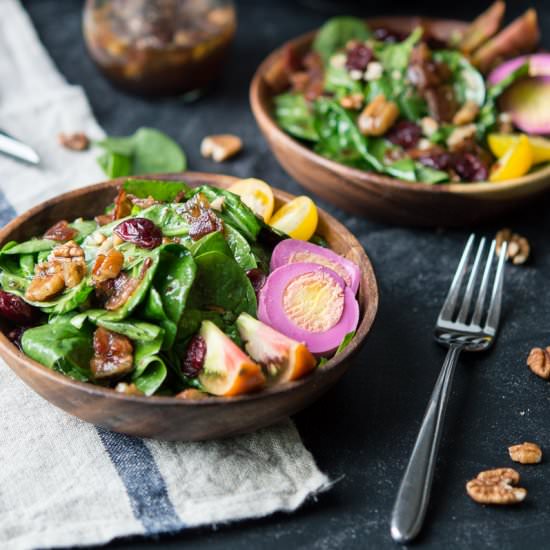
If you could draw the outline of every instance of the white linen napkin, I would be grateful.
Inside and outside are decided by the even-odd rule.
[[[281,510],[293,511],[309,496],[327,486],[327,478],[318,469],[290,420],[255,433],[226,440],[200,443],[173,443],[144,440],[106,431],[83,422],[55,408],[25,386],[0,359],[0,549],[19,549],[97,544],[122,536],[145,535],[177,531],[188,527],[262,516]],[[30,167],[0,155],[0,225],[41,201],[73,188],[104,179],[95,161],[96,152],[74,153],[57,145],[58,132],[83,131],[94,139],[104,135],[94,119],[83,91],[78,87],[68,85],[56,70],[39,41],[29,19],[17,0],[0,0],[0,127],[34,147],[43,160],[41,167]]]

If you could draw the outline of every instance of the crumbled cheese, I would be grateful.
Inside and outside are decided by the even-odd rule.
[[[436,120],[430,117],[425,117],[421,119],[421,125],[422,131],[425,136],[429,137],[437,131],[439,127],[439,125]]]
[[[357,70],[353,69],[355,70],[351,70],[349,74],[352,79],[357,81],[363,79],[363,72],[359,70]]]
[[[340,53],[332,56],[330,60],[330,64],[333,68],[340,69],[344,68],[345,67],[346,59],[346,55],[342,53]]]
[[[432,143],[427,139],[425,138],[423,138],[419,140],[418,145],[418,149],[423,150],[427,150],[431,148],[432,147]]]
[[[379,62],[373,61],[367,64],[367,68],[364,74],[364,79],[367,81],[371,81],[380,79],[383,73],[383,67]]]

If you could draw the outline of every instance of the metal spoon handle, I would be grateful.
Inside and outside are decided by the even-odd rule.
[[[434,388],[418,435],[397,495],[392,514],[391,525],[391,535],[396,542],[403,543],[411,541],[419,532],[422,526],[428,504],[439,444],[442,432],[446,407],[449,398],[454,372],[462,346],[451,346],[449,350]]]

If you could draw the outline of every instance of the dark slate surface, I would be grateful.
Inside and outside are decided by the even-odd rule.
[[[265,519],[212,529],[191,530],[155,541],[132,540],[113,543],[116,548],[168,547],[227,548],[392,548],[388,525],[394,495],[445,352],[431,341],[431,328],[469,231],[415,230],[387,226],[347,215],[319,201],[321,205],[339,218],[358,236],[374,263],[379,280],[381,297],[379,314],[370,339],[343,380],[314,406],[296,416],[297,427],[322,470],[337,482],[331,490],[292,515],[280,514]],[[489,355],[464,358],[457,372],[426,528],[416,545],[423,548],[459,547],[464,548],[547,548],[550,532],[550,463],[518,467],[529,493],[527,501],[516,509],[493,509],[476,506],[465,494],[464,483],[483,468],[511,465],[506,446],[525,440],[537,441],[550,452],[550,385],[531,374],[525,366],[526,355],[534,345],[549,345],[550,303],[547,296],[550,255],[548,247],[550,200],[545,200],[518,214],[477,230],[489,236],[506,224],[530,238],[535,254],[529,267],[508,267],[503,329],[496,347]],[[73,0],[32,0],[25,3],[46,47],[68,81],[84,87],[100,124],[111,134],[131,133],[142,124],[161,128],[184,145],[192,169],[259,177],[296,194],[301,190],[277,165],[259,132],[248,107],[248,83],[257,64],[282,41],[319,25],[330,11],[370,14],[415,12],[469,19],[487,2],[333,2],[318,0],[263,2],[251,0],[238,2],[240,26],[230,62],[219,85],[200,102],[189,106],[174,101],[148,102],[120,94],[99,76],[85,53],[80,30],[82,2]],[[206,133],[233,132],[243,137],[247,149],[238,159],[219,166],[199,157],[199,142]],[[550,44],[550,5],[547,0],[531,1],[539,10],[547,48]],[[518,14],[528,3],[510,2],[510,15]]]

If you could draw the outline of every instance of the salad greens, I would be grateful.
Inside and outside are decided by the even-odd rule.
[[[98,159],[98,163],[109,178],[150,173],[171,172],[180,172],[185,170],[187,166],[186,155],[176,142],[163,133],[155,129],[143,127],[137,130],[133,135],[126,137],[108,137],[96,143],[105,151]]]
[[[413,182],[436,184],[454,181],[486,181],[489,177],[492,158],[487,141],[488,133],[496,130],[499,118],[498,96],[529,72],[529,64],[525,63],[494,86],[488,85],[484,76],[453,43],[433,45],[432,37],[419,26],[407,36],[383,29],[371,30],[362,20],[352,17],[335,17],[326,22],[316,35],[310,52],[300,61],[294,52],[293,67],[288,68],[290,88],[274,98],[274,116],[284,131],[307,144],[318,154],[343,164]],[[301,78],[291,78],[296,70]]]

